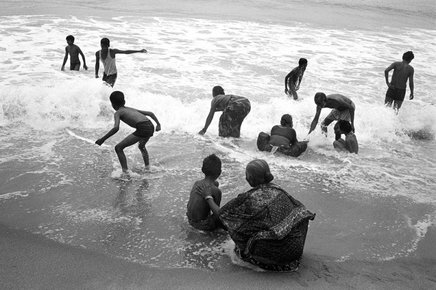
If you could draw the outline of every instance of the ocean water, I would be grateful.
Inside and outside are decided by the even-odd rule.
[[[73,1],[66,6],[61,2],[48,3],[7,1],[0,3],[0,37],[0,223],[26,230],[69,245],[86,248],[147,265],[164,268],[182,267],[216,270],[232,269],[232,243],[223,232],[208,234],[193,230],[187,223],[185,212],[190,189],[195,180],[202,178],[201,163],[205,156],[215,152],[223,161],[223,173],[219,180],[224,202],[249,188],[245,180],[245,166],[253,158],[263,158],[270,164],[275,180],[318,215],[310,226],[305,253],[339,261],[353,259],[377,261],[414,256],[418,244],[436,221],[436,155],[435,54],[434,4],[430,1],[419,1],[411,8],[401,1],[355,1],[240,1],[228,5],[214,1],[190,1],[183,5],[167,2],[146,7],[138,1],[128,1],[123,4]],[[162,131],[154,134],[147,146],[152,164],[151,172],[145,172],[139,150],[134,146],[126,150],[132,180],[120,179],[121,171],[113,146],[133,130],[125,125],[100,148],[92,143],[113,127],[113,112],[108,97],[113,90],[94,77],[95,53],[102,37],[109,37],[112,49],[148,49],[148,54],[117,55],[118,79],[114,89],[125,92],[126,105],[154,112],[162,124]],[[314,94],[319,91],[345,94],[356,103],[355,129],[360,148],[359,155],[339,154],[332,147],[333,136],[331,127],[327,139],[318,130],[306,136],[315,111]],[[218,137],[218,112],[204,137],[197,134],[204,124],[211,102],[211,88],[216,85],[222,85],[227,93],[245,96],[251,100],[252,110],[244,122],[240,139]],[[415,99],[405,101],[398,115],[383,106],[385,90],[384,69],[409,49],[415,52]],[[292,114],[298,139],[310,138],[308,151],[297,159],[257,152],[256,137],[260,131],[269,131],[285,113]],[[73,34],[86,57],[88,71],[60,71],[66,45],[65,36]],[[284,76],[297,65],[299,57],[307,58],[309,63],[299,91],[300,101],[293,101],[284,94]],[[302,16],[284,16],[276,11],[282,6],[290,10],[294,4],[310,21],[301,22]],[[331,11],[344,13],[342,21],[318,22],[313,15],[313,7],[326,18],[335,18]],[[351,12],[360,16],[373,15],[375,20],[356,19],[347,15]],[[221,18],[215,16],[214,11],[232,12]],[[386,13],[386,19],[380,23],[376,15]],[[215,10],[201,11],[209,3]],[[184,6],[198,8],[189,14]],[[249,13],[236,10],[245,6]],[[320,121],[329,113],[323,110]]]

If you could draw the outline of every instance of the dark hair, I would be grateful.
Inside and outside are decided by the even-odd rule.
[[[120,107],[124,106],[125,104],[124,94],[120,91],[115,91],[111,93],[110,98],[111,103],[115,106]]]
[[[340,120],[339,119],[338,124],[340,131],[346,134],[348,134],[352,131],[352,127],[350,123],[351,122],[349,122],[345,120]]]
[[[402,59],[409,62],[413,60],[414,59],[414,55],[412,51],[408,51],[404,53],[402,57]]]
[[[110,40],[107,38],[102,38],[101,40],[101,44],[102,46],[106,46],[109,47],[110,45]]]
[[[217,178],[220,176],[221,172],[221,159],[214,154],[212,154],[203,159],[202,172],[207,176],[214,177],[212,178]]]
[[[299,61],[299,66],[306,65],[307,65],[308,62],[306,58],[300,58]]]
[[[317,92],[314,97],[314,101],[317,105],[321,105],[326,99],[326,95],[325,94],[321,92]]]
[[[292,116],[288,114],[284,114],[281,118],[280,122],[281,126],[291,125],[290,126],[291,128],[293,125],[293,123]]]
[[[215,86],[214,88],[213,86],[212,93],[213,97],[217,96],[218,95],[224,95],[225,93],[224,94],[224,89],[220,86]]]
[[[273,180],[274,176],[271,174],[270,169],[268,164],[265,160],[259,159],[255,159],[247,164],[246,169],[246,178],[249,184],[253,187],[255,187],[262,184],[267,184]]]
[[[71,41],[73,44],[75,39],[74,36],[70,35],[69,35],[66,37],[67,42],[68,41]]]

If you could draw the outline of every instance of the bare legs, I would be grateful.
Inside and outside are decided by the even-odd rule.
[[[128,135],[128,136],[115,146],[115,150],[122,168],[123,172],[127,172],[128,170],[127,164],[127,160],[123,150],[127,147],[139,142],[138,148],[140,149],[146,167],[150,166],[149,165],[149,158],[147,150],[145,149],[145,145],[149,139],[150,138],[141,138],[136,136],[132,134]]]

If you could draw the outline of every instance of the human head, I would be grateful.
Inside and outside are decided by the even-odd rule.
[[[408,51],[404,53],[402,57],[403,60],[410,63],[414,58],[414,55],[412,51]]]
[[[247,164],[246,171],[246,179],[250,186],[255,187],[262,184],[266,184],[272,181],[274,178],[270,171],[270,169],[266,161],[261,159],[255,159]]]
[[[300,58],[299,61],[299,66],[303,66],[306,67],[308,62],[306,58]]]
[[[351,126],[350,122],[349,122],[345,120],[339,120],[338,122],[338,126],[341,132],[345,134],[349,134],[352,130],[352,126]]]
[[[281,118],[280,122],[281,126],[288,126],[292,128],[293,126],[293,121],[292,116],[288,114],[284,114]]]
[[[224,95],[225,93],[224,94],[224,89],[220,86],[216,86],[214,87],[213,88],[212,93],[213,97],[217,96],[218,95]]]
[[[317,92],[314,97],[314,102],[319,106],[324,107],[326,100],[326,96],[325,94],[321,92]]]
[[[120,91],[115,91],[111,93],[110,98],[111,103],[113,108],[116,110],[119,108],[124,106],[125,104],[124,94]]]
[[[110,45],[110,40],[107,38],[102,38],[101,41],[101,47],[104,48],[108,48]]]
[[[73,44],[75,39],[74,36],[70,35],[69,34],[66,38],[66,40],[68,44]]]
[[[206,176],[212,177],[214,179],[218,178],[220,175],[222,171],[221,170],[221,159],[214,154],[212,154],[203,159],[202,171],[205,175]]]

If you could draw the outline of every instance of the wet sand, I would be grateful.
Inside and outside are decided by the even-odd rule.
[[[285,273],[257,272],[236,266],[229,272],[218,272],[189,269],[156,269],[129,262],[84,249],[61,244],[48,239],[19,230],[14,230],[0,225],[0,289],[7,289],[436,289],[436,251],[433,243],[436,237],[436,229],[432,229],[420,243],[418,251],[419,258],[411,258],[380,262],[351,261],[339,262],[324,262],[323,258],[305,253],[299,272]]]

